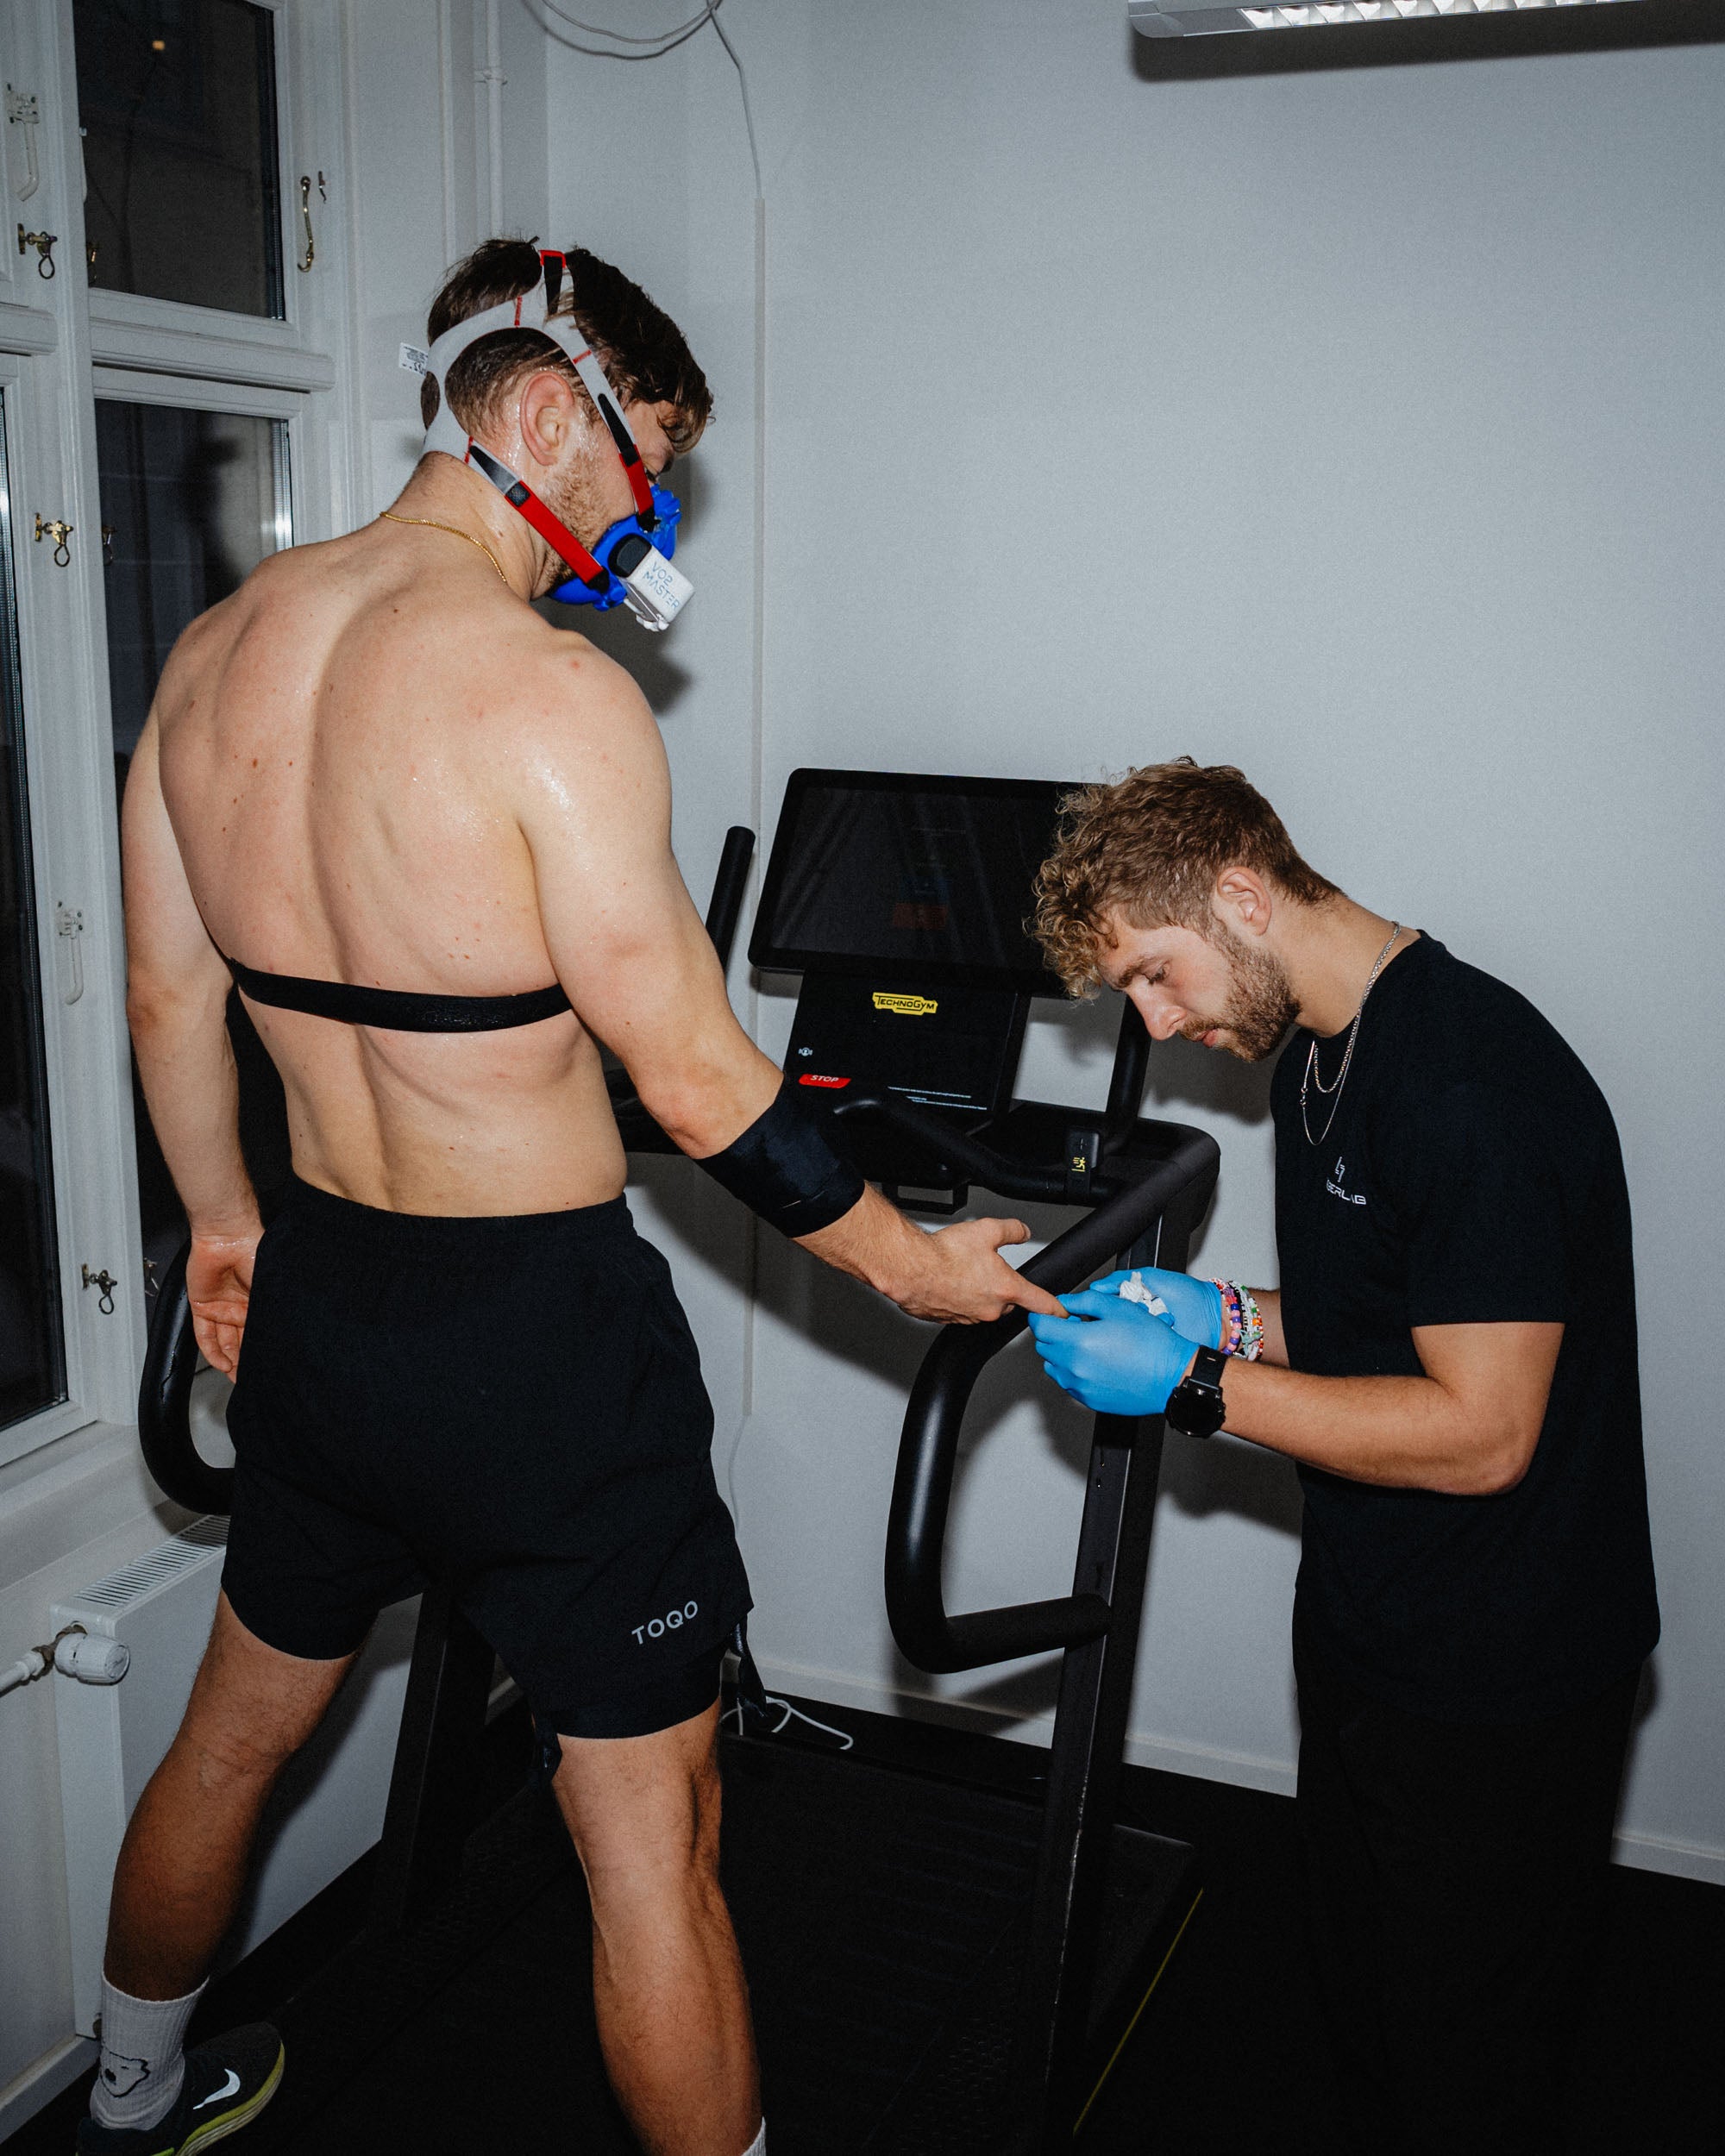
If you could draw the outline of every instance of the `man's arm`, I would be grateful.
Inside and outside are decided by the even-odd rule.
[[[1414,1326],[1411,1336],[1424,1373],[1418,1376],[1321,1376],[1234,1357],[1225,1361],[1220,1380],[1226,1430],[1304,1463],[1357,1481],[1461,1495],[1494,1495],[1512,1489],[1526,1472],[1538,1443],[1564,1327],[1559,1322],[1506,1321]],[[1064,1322],[1032,1317],[1032,1331],[1049,1375],[1069,1393],[1097,1412],[1132,1415],[1159,1414],[1195,1362],[1195,1342],[1174,1326],[1104,1286],[1067,1296]]]
[[[213,1365],[231,1377],[237,1365],[255,1248],[262,1228],[239,1140],[237,1075],[225,1022],[230,978],[193,900],[160,787],[159,724],[152,715],[133,759],[122,810],[122,850],[128,960],[128,1015],[152,1123],[187,1215],[193,1240],[186,1278],[198,1346]]]
[[[521,770],[517,812],[533,857],[542,919],[555,968],[583,1023],[621,1058],[645,1107],[685,1154],[698,1161],[724,1151],[774,1105],[783,1075],[750,1041],[731,1010],[722,970],[670,849],[670,783],[662,742],[646,703],[626,674],[586,647],[562,650],[536,675],[525,731],[531,748]],[[1013,1304],[1057,1313],[1060,1305],[1022,1279],[998,1254],[1000,1245],[1028,1238],[1020,1221],[974,1221],[926,1236],[870,1188],[843,1218],[799,1240],[822,1261],[855,1275],[915,1315],[946,1321],[988,1321]]]
[[[1328,1377],[1308,1375],[1283,1368],[1230,1358],[1222,1380],[1226,1430],[1296,1459],[1356,1481],[1460,1495],[1496,1495],[1515,1488],[1531,1464],[1543,1423],[1564,1326],[1552,1322],[1502,1322],[1415,1327],[1412,1335],[1423,1376]]]

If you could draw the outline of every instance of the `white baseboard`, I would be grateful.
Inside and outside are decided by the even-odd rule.
[[[1136,1736],[1128,1733],[1124,1754],[1131,1764],[1289,1797],[1295,1793],[1296,1771],[1294,1763],[1182,1741]]]
[[[96,2061],[100,2047],[97,2041],[75,2035],[66,2039],[40,2057],[0,2090],[0,2143],[4,2141]]]
[[[1725,1850],[1703,1845],[1693,1845],[1655,1836],[1632,1833],[1618,1833],[1613,1842],[1613,1860],[1626,1866],[1725,1886]]]

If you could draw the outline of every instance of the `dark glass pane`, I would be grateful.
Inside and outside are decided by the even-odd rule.
[[[286,426],[269,419],[98,399],[96,404],[116,776],[120,795],[166,657],[180,633],[197,615],[230,594],[265,555],[289,542]],[[229,1000],[229,1025],[241,1076],[242,1139],[258,1189],[266,1193],[285,1182],[288,1168],[285,1117],[279,1081],[236,995]],[[158,1277],[186,1232],[183,1214],[134,1074],[143,1257]]]
[[[86,233],[91,286],[266,317],[284,315],[272,16],[244,0],[73,0],[80,117],[84,137]]]
[[[15,1422],[65,1396],[43,1054],[38,929],[34,910],[10,544],[9,491],[5,476],[3,427],[0,425],[0,1426]]]

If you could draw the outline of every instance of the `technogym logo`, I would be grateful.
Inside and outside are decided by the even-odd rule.
[[[933,1015],[938,1008],[938,1000],[913,994],[876,991],[872,995],[873,1006],[877,1010],[907,1016]]]

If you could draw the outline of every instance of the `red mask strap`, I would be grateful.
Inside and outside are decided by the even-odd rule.
[[[469,443],[469,458],[580,580],[599,592],[609,586],[609,574],[524,481],[474,442]]]

